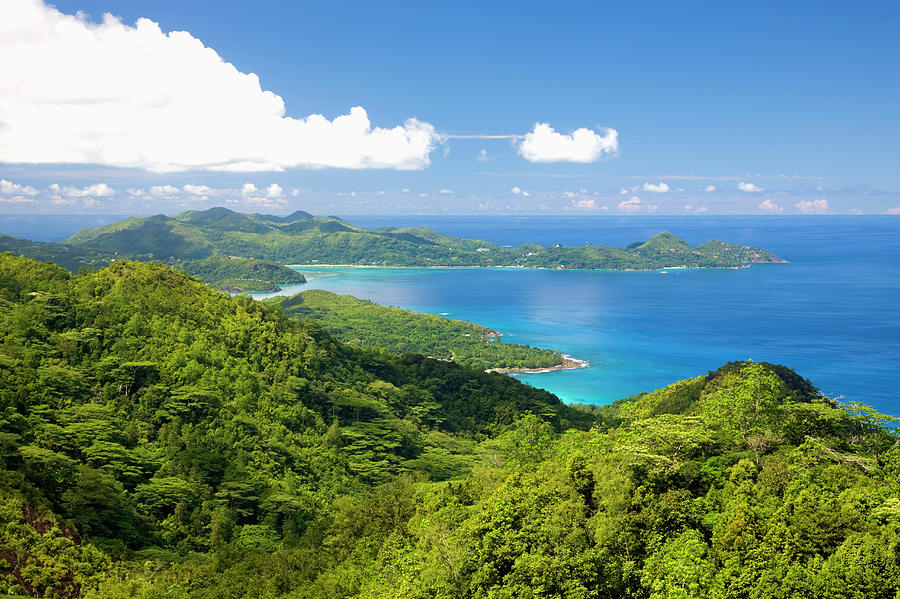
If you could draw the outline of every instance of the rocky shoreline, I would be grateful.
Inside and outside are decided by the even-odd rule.
[[[589,361],[582,360],[563,354],[562,356],[563,360],[562,363],[554,366],[537,368],[494,368],[486,370],[486,372],[517,373],[527,373],[531,374],[552,372],[554,371],[586,368],[590,366]]]

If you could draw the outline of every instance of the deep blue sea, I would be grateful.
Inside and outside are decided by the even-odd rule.
[[[710,371],[728,361],[751,358],[790,366],[830,396],[865,402],[884,412],[900,415],[900,216],[686,216],[682,217],[490,216],[348,216],[349,221],[362,226],[427,226],[450,235],[480,238],[506,246],[524,243],[579,245],[586,243],[623,246],[666,230],[695,245],[712,238],[764,247],[791,262],[736,270],[671,270],[667,273],[486,269],[301,268],[311,282],[284,290],[289,293],[316,287],[351,294],[385,304],[477,322],[504,332],[504,341],[552,348],[591,362],[587,369],[517,376],[527,383],[550,390],[569,402],[603,403]],[[15,228],[9,217],[0,217],[0,232],[36,239],[52,239]],[[41,217],[42,231],[54,230],[59,240],[79,227],[64,233]]]
[[[52,242],[60,241],[70,236],[81,229],[100,226],[129,218],[127,215],[23,215],[19,214],[11,215],[0,214],[0,233],[28,239],[33,241]]]

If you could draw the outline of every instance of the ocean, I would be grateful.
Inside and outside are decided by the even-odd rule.
[[[728,361],[749,359],[784,364],[812,381],[823,393],[843,401],[862,401],[889,415],[900,415],[900,216],[578,216],[349,216],[344,218],[361,226],[427,226],[450,235],[483,239],[506,246],[524,243],[579,245],[586,243],[623,246],[667,230],[693,245],[712,239],[761,246],[790,261],[786,264],[758,265],[745,269],[670,270],[665,273],[497,269],[299,268],[310,279],[308,284],[284,288],[285,294],[315,288],[347,293],[380,303],[476,322],[504,332],[503,341],[551,348],[590,362],[587,369],[516,375],[522,381],[555,393],[565,401],[601,404],[711,371]],[[39,240],[23,221],[0,216],[0,232]],[[41,230],[53,230],[60,239],[73,232],[41,216]]]

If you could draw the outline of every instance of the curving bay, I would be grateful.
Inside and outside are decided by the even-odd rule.
[[[864,401],[887,413],[899,413],[900,311],[896,305],[900,292],[900,218],[886,217],[535,217],[389,217],[349,217],[354,224],[377,226],[389,220],[398,226],[427,225],[447,234],[477,236],[499,244],[559,242],[572,245],[590,242],[625,245],[668,229],[693,244],[714,237],[768,248],[791,263],[732,270],[672,270],[665,272],[556,271],[552,270],[371,268],[333,267],[299,268],[310,283],[285,289],[282,294],[317,288],[353,295],[380,303],[472,321],[503,332],[505,341],[555,349],[591,363],[591,368],[514,376],[555,393],[568,402],[606,403],[631,394],[654,389],[731,361],[749,358],[785,364],[802,373],[827,394],[850,401]]]

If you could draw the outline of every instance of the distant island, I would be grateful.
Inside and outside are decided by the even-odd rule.
[[[756,263],[777,263],[786,261],[762,248],[712,240],[694,247],[668,232],[620,248],[594,245],[569,247],[558,244],[547,246],[528,244],[508,248],[482,240],[458,238],[441,234],[424,227],[364,229],[336,217],[319,217],[300,210],[284,217],[258,214],[243,214],[219,207],[202,211],[187,211],[174,216],[133,217],[113,224],[82,230],[60,243],[38,243],[6,236],[0,237],[0,249],[55,262],[75,272],[80,266],[97,267],[122,258],[144,261],[152,260],[177,266],[185,261],[208,259],[215,256],[251,258],[270,264],[435,267],[500,267],[617,270],[653,270],[669,268],[737,268]]]
[[[280,296],[263,301],[279,307],[285,315],[314,321],[339,340],[361,347],[383,348],[395,354],[419,354],[483,370],[551,370],[582,367],[585,363],[563,356],[559,352],[522,345],[501,342],[501,333],[481,325],[403,309],[383,306],[348,295],[339,295],[323,290],[309,290],[290,297]]]

